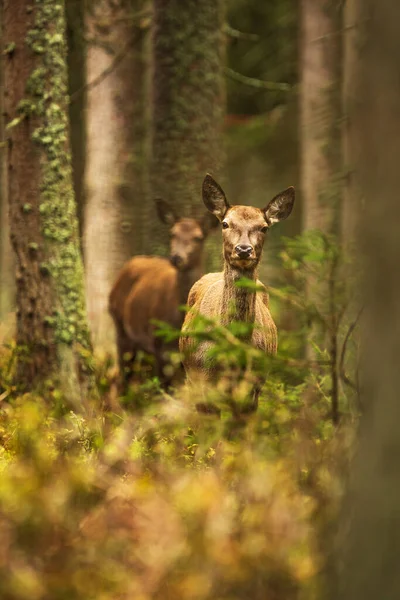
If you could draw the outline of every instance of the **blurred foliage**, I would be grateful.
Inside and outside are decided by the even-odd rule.
[[[264,3],[257,0],[231,0],[228,4],[227,22],[237,35],[227,33],[228,44],[227,49],[227,63],[230,68],[245,76],[271,82],[282,82],[295,86],[297,79],[297,45],[298,35],[297,2],[293,0],[270,0]],[[227,85],[228,113],[245,114],[249,115],[264,113],[287,101],[288,92],[260,89],[228,79]],[[253,34],[248,36],[239,34]]]
[[[356,420],[342,403],[343,418],[339,427],[333,427],[330,412],[330,384],[326,367],[302,360],[298,330],[281,330],[281,349],[277,358],[261,357],[245,341],[243,323],[224,328],[199,317],[195,329],[198,340],[211,342],[212,356],[224,371],[239,375],[230,398],[240,403],[249,389],[239,381],[252,384],[251,372],[269,370],[257,414],[247,416],[236,429],[233,409],[219,383],[206,389],[207,397],[223,407],[221,418],[198,414],[194,409],[196,391],[181,384],[167,394],[160,389],[157,379],[133,384],[124,399],[118,396],[115,367],[111,359],[105,359],[95,365],[100,400],[88,402],[80,414],[69,411],[52,388],[45,394],[18,394],[10,383],[16,346],[2,344],[0,357],[0,598],[14,600],[101,599],[176,600],[254,599],[313,600],[321,591],[332,533],[330,529],[340,501],[351,452]],[[283,258],[287,269],[294,270],[293,283],[278,300],[283,314],[286,301],[303,305],[300,292],[305,269],[321,273],[335,254],[334,248],[311,236],[289,242]],[[163,335],[173,335],[173,331],[164,328]]]
[[[249,423],[246,438],[241,444],[224,440],[218,421],[204,423],[182,399],[167,399],[155,410],[151,407],[140,417],[121,411],[118,420],[94,407],[92,416],[69,413],[57,419],[39,397],[29,394],[0,405],[0,528],[2,541],[0,555],[0,594],[2,598],[69,598],[211,599],[218,598],[314,598],[318,585],[317,575],[321,565],[316,538],[315,516],[327,510],[319,501],[322,497],[332,511],[339,493],[331,430],[319,436],[313,420],[299,405],[300,395],[292,390],[287,398],[284,388],[276,385],[256,421]],[[310,437],[304,423],[314,430]]]

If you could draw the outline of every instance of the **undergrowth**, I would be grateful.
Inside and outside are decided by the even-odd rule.
[[[0,347],[0,596],[6,600],[115,600],[232,600],[237,599],[314,600],[322,591],[332,537],[332,527],[343,490],[354,434],[356,418],[345,393],[340,396],[341,423],[335,426],[332,421],[330,369],[324,362],[309,364],[302,356],[297,334],[283,333],[283,348],[276,359],[261,358],[243,341],[240,328],[224,329],[199,319],[196,335],[213,343],[213,356],[227,370],[238,364],[246,382],[247,366],[268,372],[257,412],[237,424],[218,384],[207,391],[222,408],[221,419],[196,413],[193,390],[182,384],[165,394],[156,378],[132,385],[124,396],[119,395],[115,368],[111,358],[95,364],[98,397],[88,402],[79,414],[53,388],[39,394],[19,392],[13,383],[13,367],[17,350],[13,341]],[[240,383],[230,390],[239,404],[247,390]]]

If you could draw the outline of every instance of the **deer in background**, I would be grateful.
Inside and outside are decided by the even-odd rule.
[[[125,384],[129,381],[136,356],[138,351],[143,351],[154,356],[158,375],[161,381],[166,385],[171,380],[164,370],[168,362],[168,355],[170,351],[178,350],[178,341],[172,342],[166,345],[161,338],[155,336],[156,326],[152,323],[152,319],[165,322],[171,326],[180,329],[183,321],[183,312],[179,309],[180,305],[186,304],[189,290],[193,284],[203,273],[203,255],[204,243],[210,231],[218,225],[218,221],[210,213],[206,213],[202,220],[178,217],[168,203],[162,200],[156,200],[156,206],[159,219],[170,228],[170,258],[151,256],[137,256],[128,261],[121,270],[109,295],[109,311],[113,319],[116,331],[116,337],[120,375]]]
[[[265,288],[257,278],[257,271],[267,233],[271,226],[289,216],[293,207],[295,196],[294,188],[290,187],[274,197],[264,209],[248,206],[230,206],[222,189],[211,176],[207,174],[203,183],[203,200],[206,207],[222,224],[223,244],[224,272],[206,274],[192,286],[188,299],[189,310],[185,318],[181,332],[189,332],[194,318],[198,313],[226,325],[234,321],[241,321],[254,325],[248,341],[255,347],[266,353],[275,354],[277,350],[277,329],[270,313],[268,295]],[[179,346],[184,356],[183,362],[189,381],[214,381],[217,374],[205,357],[211,342],[203,342],[199,344],[189,336],[181,336]],[[235,285],[240,278],[248,278],[264,290],[259,292]],[[260,388],[258,384],[254,389],[252,400],[246,409],[252,411],[257,409]],[[219,412],[215,405],[197,404],[198,410],[206,412]]]

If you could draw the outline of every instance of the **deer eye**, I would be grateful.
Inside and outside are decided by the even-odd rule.
[[[225,221],[222,222],[222,227],[223,229],[227,229],[229,226],[229,224]]]
[[[269,229],[268,226],[264,226],[261,230],[261,231],[264,235],[268,230]]]

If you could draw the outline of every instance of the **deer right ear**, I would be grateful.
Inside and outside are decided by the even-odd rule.
[[[216,216],[219,221],[222,221],[226,213],[230,206],[222,189],[219,185],[213,178],[211,175],[207,174],[203,182],[202,191],[203,201],[207,209]]]
[[[172,226],[175,224],[178,219],[175,213],[169,204],[169,203],[162,199],[155,199],[155,202],[158,216],[161,222],[167,225]]]

